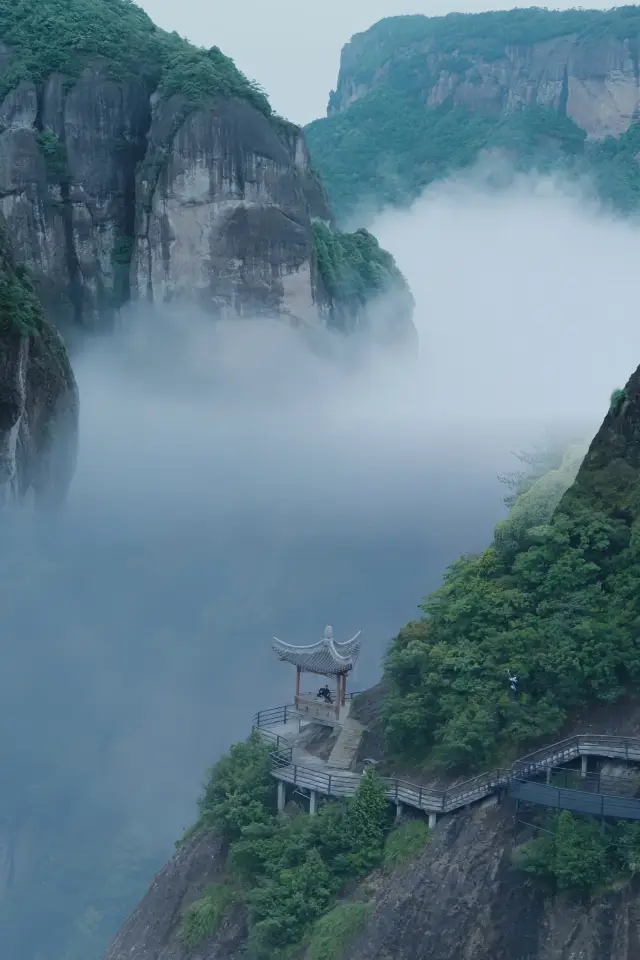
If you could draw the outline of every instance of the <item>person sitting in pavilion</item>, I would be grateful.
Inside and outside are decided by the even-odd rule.
[[[323,699],[326,703],[331,704],[333,703],[333,699],[330,692],[329,687],[326,685],[319,689],[317,694],[318,698]]]

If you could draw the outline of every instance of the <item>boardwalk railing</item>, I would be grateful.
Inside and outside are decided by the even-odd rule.
[[[453,812],[505,789],[515,798],[544,805],[585,812],[596,812],[623,819],[640,819],[640,800],[596,793],[592,790],[578,790],[531,782],[531,778],[551,768],[567,763],[582,756],[591,756],[640,762],[640,738],[633,738],[593,735],[580,735],[547,746],[519,759],[510,767],[489,771],[442,791],[396,778],[382,778],[389,800],[431,813]],[[360,777],[357,773],[332,771],[326,766],[312,767],[292,763],[292,741],[284,735],[278,735],[268,728],[283,725],[297,717],[294,705],[287,705],[260,712],[255,716],[253,726],[267,742],[273,743],[272,772],[277,779],[316,792],[337,797],[350,796],[356,792]]]
[[[565,809],[578,813],[618,819],[640,820],[640,798],[614,796],[577,789],[566,789],[538,782],[513,780],[508,784],[508,794],[518,800],[557,809]]]

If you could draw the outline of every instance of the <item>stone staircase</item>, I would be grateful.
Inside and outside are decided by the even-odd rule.
[[[365,729],[363,725],[351,717],[347,717],[329,757],[327,764],[330,769],[349,770],[355,758]]]

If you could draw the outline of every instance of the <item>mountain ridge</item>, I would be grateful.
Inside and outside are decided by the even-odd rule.
[[[350,217],[387,205],[409,204],[431,183],[472,165],[484,151],[504,152],[517,169],[557,170],[570,177],[589,178],[594,192],[619,212],[632,213],[640,199],[638,57],[640,8],[632,6],[605,11],[551,11],[538,8],[476,14],[454,14],[431,18],[420,15],[385,19],[353,38],[343,49],[338,83],[329,100],[328,116],[305,127],[313,159],[322,176],[339,220],[347,223]]]

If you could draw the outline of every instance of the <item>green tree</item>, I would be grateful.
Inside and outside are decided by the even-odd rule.
[[[228,840],[235,840],[241,837],[244,829],[259,824],[268,824],[272,816],[275,798],[275,782],[270,774],[270,750],[255,730],[246,742],[233,745],[228,754],[222,757],[213,767],[200,804],[201,823],[220,829]]]
[[[345,821],[345,841],[349,848],[349,859],[354,875],[365,873],[381,863],[383,855],[385,837],[389,826],[389,806],[382,781],[373,769],[368,769],[361,778],[356,794],[348,806]]]

